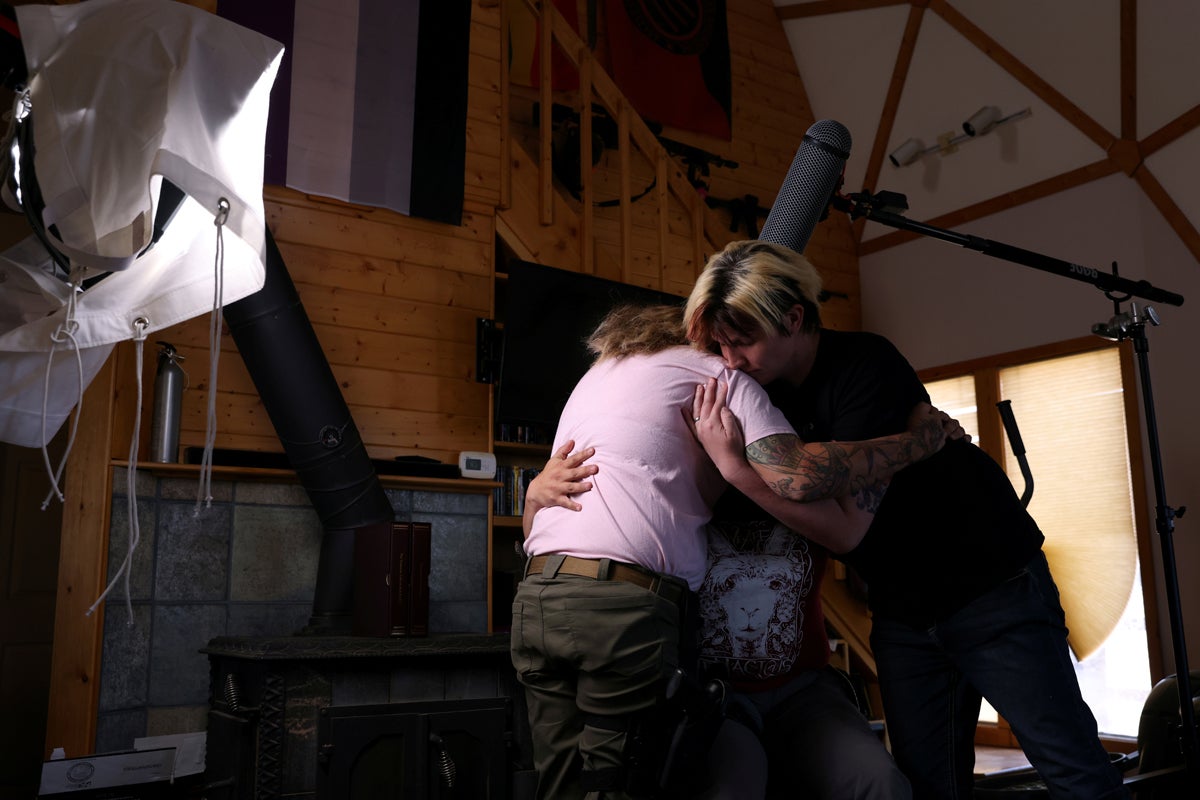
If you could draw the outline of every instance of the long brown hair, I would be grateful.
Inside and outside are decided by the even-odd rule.
[[[643,355],[656,353],[671,347],[689,345],[683,326],[683,305],[646,305],[624,304],[614,308],[600,323],[587,340],[587,347],[594,354],[596,362],[609,358],[621,358],[632,355]]]

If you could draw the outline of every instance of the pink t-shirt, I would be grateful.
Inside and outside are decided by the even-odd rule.
[[[683,578],[693,590],[698,589],[706,571],[706,524],[710,519],[713,505],[727,485],[692,434],[681,409],[689,415],[696,386],[712,376],[729,385],[727,404],[740,422],[747,444],[770,435],[795,433],[758,384],[743,373],[727,369],[718,357],[680,346],[653,355],[604,360],[590,369],[573,390],[559,421],[554,447],[574,438],[576,450],[595,446],[593,489],[576,498],[583,508],[578,512],[556,507],[538,511],[524,547],[529,556],[558,553],[588,558],[610,558]]]

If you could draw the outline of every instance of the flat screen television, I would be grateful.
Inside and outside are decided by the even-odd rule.
[[[496,404],[497,439],[512,441],[550,442],[562,411],[574,386],[591,365],[592,358],[584,343],[603,317],[616,305],[627,303],[663,303],[683,305],[685,297],[524,261],[511,261],[507,266],[507,288],[505,295],[503,335]]]

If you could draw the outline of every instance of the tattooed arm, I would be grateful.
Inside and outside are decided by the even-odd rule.
[[[747,463],[773,492],[786,499],[803,502],[874,492],[882,496],[878,485],[887,481],[899,470],[938,451],[957,427],[957,423],[927,403],[918,404],[909,418],[909,429],[903,433],[857,442],[833,442],[805,443],[794,434],[781,434],[765,437],[745,446],[743,455],[741,430],[733,414],[725,405],[727,386],[712,380],[697,388],[693,409],[698,439],[726,478],[745,493],[746,489],[734,482],[729,475]],[[864,501],[862,505],[878,505],[878,497],[874,502]]]
[[[946,440],[936,416],[930,415],[917,428],[897,435],[856,442],[805,443],[794,435],[774,435],[746,445],[745,457],[759,475],[777,494],[790,500],[805,502],[826,498],[834,498],[866,491],[891,478],[897,471],[938,451]]]
[[[722,469],[725,478],[762,509],[791,530],[801,534],[836,554],[848,553],[861,541],[871,523],[885,489],[885,484],[876,484],[851,495],[810,502],[798,502],[784,498],[764,482],[745,458],[731,459],[728,473]]]

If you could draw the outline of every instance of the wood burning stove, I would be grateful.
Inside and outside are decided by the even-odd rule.
[[[506,699],[388,704],[323,709],[318,729],[317,800],[345,800],[349,798],[416,798],[434,800],[461,798],[509,798],[509,757],[506,744],[511,704]]]
[[[321,637],[304,636],[267,638],[220,637],[209,642],[211,689],[205,783],[208,800],[353,800],[357,798],[491,798],[519,800],[532,796],[534,782],[524,701],[509,660],[508,635],[442,634],[416,638]]]

